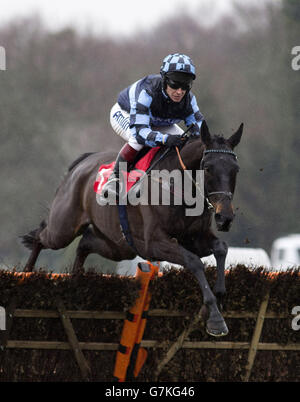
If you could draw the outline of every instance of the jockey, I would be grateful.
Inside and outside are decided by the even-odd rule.
[[[182,144],[182,137],[183,130],[176,124],[183,121],[187,127],[194,123],[192,135],[199,135],[203,117],[199,110],[196,99],[191,90],[192,84],[196,77],[194,64],[190,58],[182,53],[171,54],[164,58],[160,71],[160,75],[147,75],[119,93],[118,101],[112,108],[110,114],[110,122],[115,132],[123,138],[126,142],[118,154],[113,172],[104,186],[102,194],[110,194],[115,196],[120,190],[119,169],[122,161],[122,167],[133,162],[138,152],[145,146],[152,147],[163,146],[170,147]]]

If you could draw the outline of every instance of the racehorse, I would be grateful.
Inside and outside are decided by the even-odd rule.
[[[211,135],[207,124],[203,120],[200,136],[189,138],[181,149],[179,154],[187,169],[193,173],[201,168],[204,172],[204,206],[202,214],[198,216],[186,216],[184,205],[127,205],[126,209],[134,247],[128,243],[120,227],[120,220],[117,205],[100,206],[96,199],[94,188],[94,183],[100,165],[114,160],[115,155],[108,153],[89,153],[83,155],[73,162],[56,192],[47,220],[42,221],[39,227],[22,237],[23,244],[32,250],[24,270],[28,272],[33,270],[41,249],[58,249],[65,248],[78,236],[82,236],[77,248],[72,272],[77,272],[83,269],[84,261],[90,253],[98,253],[104,257],[115,261],[130,260],[138,255],[148,261],[166,261],[183,266],[194,274],[199,283],[207,316],[206,327],[208,333],[214,336],[227,335],[228,329],[220,311],[221,302],[225,294],[225,260],[228,248],[226,243],[218,238],[212,231],[212,219],[214,214],[217,230],[228,231],[234,218],[232,200],[235,188],[237,173],[239,169],[236,156],[233,150],[240,141],[243,130],[243,123],[236,132],[227,139],[220,135]],[[212,254],[216,257],[217,269],[217,277],[213,293],[205,277],[204,266],[200,258]],[[157,168],[169,171],[176,169],[184,170],[174,149],[163,159],[158,161]],[[153,159],[158,160],[164,151],[162,146]]]

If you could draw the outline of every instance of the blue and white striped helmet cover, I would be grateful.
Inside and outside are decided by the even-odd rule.
[[[189,56],[183,54],[177,53],[173,54],[171,54],[165,57],[162,65],[160,71],[162,75],[169,72],[182,72],[192,74],[196,79],[195,68],[193,62]]]

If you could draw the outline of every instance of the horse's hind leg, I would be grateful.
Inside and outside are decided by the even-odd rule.
[[[100,239],[96,237],[95,233],[91,227],[87,227],[84,231],[81,239],[77,247],[76,252],[76,257],[72,269],[72,273],[79,273],[85,271],[83,266],[85,261],[89,254],[94,253],[100,253],[102,244]]]
[[[22,240],[22,242],[25,246],[31,250],[31,253],[27,262],[24,268],[24,272],[31,272],[34,268],[34,266],[41,250],[44,248],[40,241],[39,240],[39,236],[42,230],[46,227],[46,222],[42,221],[39,228],[36,229],[32,231],[25,235],[21,236]]]
[[[32,272],[34,268],[36,261],[40,253],[40,252],[43,248],[43,247],[38,241],[34,246],[34,247],[24,268],[24,272]]]
[[[46,249],[58,250],[67,247],[77,236],[81,234],[81,230],[85,227],[86,223],[80,222],[77,226],[70,224],[70,221],[67,222],[62,219],[53,219],[48,222],[43,221],[38,229],[36,229],[27,234],[22,237],[22,241],[25,246],[31,250],[31,253],[24,269],[25,272],[31,272],[34,268],[34,266],[41,250]]]
[[[84,268],[83,266],[86,259],[91,252],[92,254],[91,247],[91,243],[93,240],[88,227],[83,234],[83,235],[77,247],[76,252],[76,257],[73,265],[72,272],[73,274],[80,273],[84,272]]]
[[[90,225],[84,231],[81,239],[77,247],[76,252],[76,257],[72,269],[72,273],[79,273],[84,271],[84,263],[89,254],[95,253],[109,259],[118,261],[124,259],[120,254],[117,249],[115,244],[111,243],[111,241],[105,237],[99,232],[95,233],[94,227]],[[132,259],[135,255],[133,252]],[[130,259],[130,256],[127,258]]]

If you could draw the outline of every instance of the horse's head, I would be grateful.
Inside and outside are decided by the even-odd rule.
[[[233,209],[232,200],[235,188],[237,173],[239,169],[236,156],[233,151],[240,141],[243,130],[243,122],[236,132],[227,140],[221,136],[212,136],[205,121],[203,121],[201,128],[201,137],[202,141],[205,145],[205,149],[203,155],[200,168],[204,170],[204,184],[206,196],[215,209],[215,219],[218,231],[228,231],[235,216]]]

